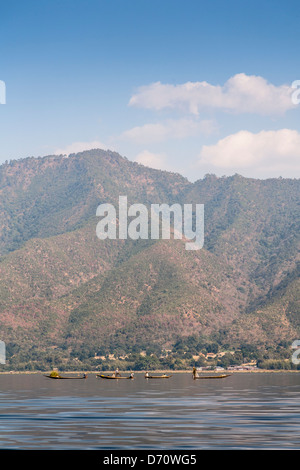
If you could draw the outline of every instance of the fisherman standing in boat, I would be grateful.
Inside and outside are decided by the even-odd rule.
[[[192,371],[193,375],[194,380],[197,376],[198,378],[198,373],[196,367],[193,367],[193,373]]]
[[[120,375],[119,370],[118,367],[115,372],[114,372],[112,376],[115,377],[121,377],[121,373]]]

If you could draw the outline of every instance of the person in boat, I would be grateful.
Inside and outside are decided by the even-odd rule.
[[[149,376],[148,370],[147,372],[146,370],[145,377],[146,378],[150,377]]]
[[[194,378],[198,377],[198,373],[196,367],[193,367],[193,373],[192,371],[193,377]]]
[[[130,374],[130,378],[133,378],[134,377],[134,373],[132,371]]]
[[[121,377],[121,373],[120,375],[119,370],[117,367],[116,371],[111,375],[114,377]]]

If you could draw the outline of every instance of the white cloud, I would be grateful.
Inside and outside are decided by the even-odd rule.
[[[241,170],[243,174],[248,175],[252,173],[257,175],[264,174],[271,176],[299,177],[300,173],[300,133],[295,130],[285,129],[271,131],[262,131],[256,134],[243,130],[228,136],[220,140],[214,145],[203,146],[200,155],[199,163],[203,166],[211,166],[218,169],[231,170],[238,173]]]
[[[94,141],[90,142],[74,142],[70,144],[63,148],[57,149],[55,150],[54,154],[57,155],[67,155],[93,149],[102,149],[107,150],[108,146],[98,141]]]
[[[202,120],[200,121],[196,119],[186,118],[177,120],[171,119],[164,122],[146,124],[142,126],[138,126],[123,132],[121,135],[121,139],[132,141],[138,144],[144,144],[161,142],[169,138],[176,139],[180,139],[191,136],[201,134],[209,135],[216,130],[216,126],[213,120]]]
[[[149,109],[160,110],[167,108],[174,109],[178,109],[195,115],[199,115],[199,110],[208,109],[217,109],[239,113],[255,113],[263,115],[278,115],[282,114],[286,111],[295,107],[292,101],[291,95],[293,90],[287,85],[276,86],[268,82],[262,77],[241,73],[233,76],[222,86],[218,85],[212,85],[206,82],[189,82],[177,85],[165,84],[158,82],[145,86],[139,88],[136,94],[132,96],[129,102],[129,106],[135,106]]]
[[[138,163],[151,168],[170,171],[170,169],[167,164],[166,161],[166,155],[164,154],[153,153],[147,150],[144,150],[138,154],[135,160]]]

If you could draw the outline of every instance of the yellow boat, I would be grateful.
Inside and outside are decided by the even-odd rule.
[[[223,374],[219,375],[215,375],[207,376],[209,375],[205,376],[206,375],[200,376],[193,376],[194,379],[218,379],[225,378],[231,375],[229,374]]]
[[[117,379],[115,380],[124,379],[132,379],[134,378],[133,375],[127,376],[119,376],[111,375],[97,374],[96,376],[103,379]]]
[[[72,379],[76,380],[83,379],[87,379],[87,375],[85,374],[81,377],[69,377],[57,375],[53,375],[49,374],[51,375],[45,375],[45,377],[53,379]]]
[[[166,379],[172,377],[172,375],[168,375],[164,374],[162,375],[155,376],[145,375],[146,380],[147,379]]]
[[[199,377],[196,367],[193,367],[193,372],[192,370],[193,378],[194,379],[218,379],[225,378],[229,376],[230,376],[230,374],[226,374],[212,375],[200,375]]]

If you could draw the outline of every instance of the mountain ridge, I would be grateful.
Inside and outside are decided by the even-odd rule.
[[[239,175],[219,178],[212,174],[192,183],[179,174],[151,169],[130,161],[114,152],[95,149],[68,156],[29,157],[0,166],[0,214],[1,220],[0,253],[0,301],[1,335],[16,363],[21,364],[22,356],[44,358],[56,349],[67,362],[84,348],[92,358],[99,350],[131,352],[133,348],[142,350],[150,346],[172,350],[181,338],[196,336],[209,344],[216,343],[238,348],[245,343],[264,349],[297,339],[300,333],[299,310],[299,210],[300,179],[283,179],[251,180]],[[127,195],[129,205],[137,202],[148,206],[153,203],[205,204],[205,230],[204,247],[200,250],[188,253],[182,240],[99,240],[96,235],[96,207],[105,201],[116,205],[120,195]]]

